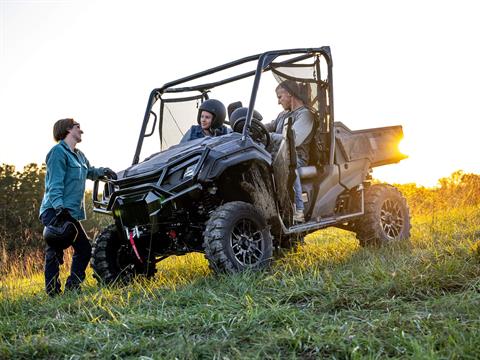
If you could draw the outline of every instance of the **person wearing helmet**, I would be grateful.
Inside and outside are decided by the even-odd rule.
[[[198,125],[193,125],[182,138],[180,142],[183,143],[208,136],[218,136],[227,134],[229,132],[224,123],[226,115],[226,108],[219,100],[213,99],[208,99],[201,104],[198,111],[197,121]]]
[[[295,136],[295,145],[297,156],[297,168],[308,165],[309,145],[314,133],[312,132],[314,123],[310,110],[306,107],[305,102],[307,101],[306,86],[300,84],[292,80],[285,80],[279,84],[275,90],[279,105],[283,106],[283,110],[272,123],[266,124],[268,130],[278,134],[282,134],[286,119],[292,116],[292,126]],[[300,178],[297,171],[297,175],[294,183],[295,203],[296,210],[294,214],[294,222],[304,222],[304,208]]]
[[[116,179],[116,174],[109,168],[98,168],[92,167],[86,157],[76,146],[82,139],[83,132],[80,128],[80,124],[73,119],[68,118],[59,120],[54,124],[53,131],[54,140],[58,143],[47,153],[46,162],[45,192],[40,209],[40,220],[45,227],[44,232],[44,238],[46,243],[45,254],[45,288],[48,295],[53,296],[61,294],[61,286],[59,280],[59,267],[63,262],[63,250],[72,245],[74,250],[70,274],[65,285],[65,290],[77,290],[85,277],[85,271],[91,256],[91,243],[79,221],[85,219],[84,200],[85,183],[87,178],[93,180],[104,177]]]

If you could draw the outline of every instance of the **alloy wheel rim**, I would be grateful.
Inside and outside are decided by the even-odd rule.
[[[258,228],[258,226],[250,220],[246,219],[243,219],[236,223],[232,230],[230,239],[232,251],[235,258],[238,263],[243,266],[250,267],[254,266],[261,262],[264,254],[263,247],[263,234]]]
[[[395,201],[391,199],[387,199],[383,204],[381,208],[380,218],[381,226],[385,234],[389,240],[393,240],[398,239],[402,231],[404,224],[404,219],[400,205]]]

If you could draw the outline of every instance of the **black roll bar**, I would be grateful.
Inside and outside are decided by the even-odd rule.
[[[330,137],[330,144],[329,163],[333,164],[335,137],[333,130],[334,119],[333,104],[332,64],[330,46],[326,46],[318,48],[305,48],[282,50],[271,51],[246,57],[206,70],[166,83],[160,88],[153,89],[150,94],[132,165],[139,163],[139,158],[151,109],[156,101],[160,98],[163,93],[178,93],[192,91],[199,91],[203,94],[206,90],[251,76],[255,76],[248,108],[245,125],[243,130],[242,139],[246,138],[250,127],[258,89],[262,72],[268,71],[271,63],[279,56],[298,54],[304,54],[297,57],[283,61],[284,64],[293,63],[314,56],[319,53],[323,55],[327,62],[328,68],[329,98],[329,128],[331,132]],[[249,62],[259,59],[256,70],[244,73],[215,82],[193,86],[177,88],[175,86],[221,71]]]

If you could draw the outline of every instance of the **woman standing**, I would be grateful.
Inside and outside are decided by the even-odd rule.
[[[80,124],[69,118],[57,120],[53,128],[53,137],[57,143],[48,153],[46,159],[47,169],[45,183],[45,192],[40,209],[40,220],[46,228],[44,235],[47,242],[45,253],[45,284],[47,295],[54,296],[61,293],[61,285],[59,279],[59,267],[63,262],[63,250],[71,245],[74,249],[71,267],[71,272],[65,284],[65,290],[79,290],[81,282],[85,279],[85,271],[91,256],[91,243],[79,221],[85,220],[84,199],[85,184],[87,178],[93,180],[103,177],[116,179],[116,174],[109,168],[96,168],[91,166],[85,156],[76,146],[82,139],[83,132],[80,128]],[[65,235],[52,241],[48,234],[49,226],[68,223],[70,225],[70,231],[65,231],[60,235]],[[64,226],[64,230],[69,228]]]

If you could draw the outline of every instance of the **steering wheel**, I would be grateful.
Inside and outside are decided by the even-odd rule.
[[[251,125],[249,130],[249,134],[253,140],[262,144],[267,148],[270,144],[271,140],[269,132],[265,126],[262,122],[252,117]],[[235,121],[232,127],[233,131],[238,133],[242,133],[245,123],[246,118],[242,117]]]

